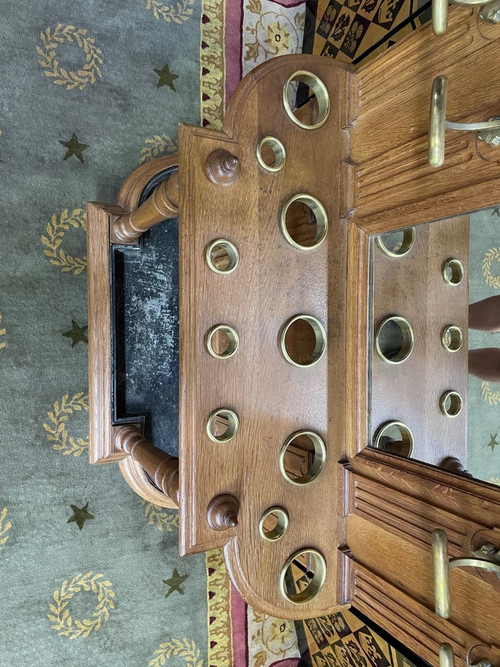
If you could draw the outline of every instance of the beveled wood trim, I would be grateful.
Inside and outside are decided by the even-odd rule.
[[[456,667],[465,667],[467,663],[467,654],[470,648],[482,642],[475,636],[436,615],[433,609],[428,608],[407,594],[388,580],[374,573],[355,560],[349,550],[342,552],[346,567],[350,572],[350,597],[353,606],[407,647],[432,665],[439,665],[439,645],[448,642],[453,648]]]
[[[346,345],[347,372],[346,391],[346,435],[348,456],[352,458],[368,443],[368,376],[369,320],[370,270],[370,240],[367,234],[354,220],[350,220],[348,234],[347,300]]]
[[[88,326],[89,368],[89,455],[90,463],[104,463],[123,459],[124,454],[115,448],[112,423],[112,377],[110,265],[110,217],[123,214],[123,210],[120,206],[90,202],[87,206],[87,246],[88,268]]]
[[[417,461],[393,455],[371,448],[366,448],[349,462],[350,469],[366,478],[378,481],[389,487],[399,490],[405,494],[421,500],[428,501],[446,511],[451,511],[464,520],[474,522],[487,528],[500,527],[500,489],[490,484]]]
[[[367,233],[378,234],[390,228],[395,229],[498,205],[498,170],[500,154],[481,142],[481,151],[474,132],[446,131],[446,161],[441,168],[430,167],[427,160],[427,149],[430,97],[433,78],[444,73],[450,78],[447,114],[449,120],[467,122],[485,120],[500,113],[500,79],[491,76],[491,63],[498,62],[500,55],[500,25],[490,26],[479,20],[477,8],[450,7],[448,29],[445,35],[434,36],[430,23],[409,35],[393,49],[372,61],[358,71],[358,118],[351,131],[351,159],[356,165],[356,221]]]
[[[130,456],[127,456],[119,461],[120,470],[126,482],[135,493],[145,500],[161,507],[179,510],[174,501],[154,487],[147,478],[145,472],[140,464],[132,459]]]
[[[118,205],[89,202],[87,209],[88,233],[88,291],[89,325],[89,458],[91,463],[119,462],[121,471],[129,486],[142,498],[162,507],[176,508],[174,501],[154,487],[146,476],[141,464],[125,453],[116,444],[117,431],[121,428],[112,426],[112,379],[110,266],[111,228],[113,221],[127,215],[128,211],[135,210],[144,187],[157,174],[178,164],[177,155],[155,159],[135,170],[124,183],[118,195]]]
[[[348,499],[348,513],[357,515],[423,548],[430,549],[432,542],[432,532],[436,529],[444,530],[448,537],[450,555],[454,557],[470,557],[471,538],[479,531],[491,529],[482,522],[468,520],[455,512],[446,504],[439,504],[439,495],[433,494],[418,498],[404,491],[392,488],[378,480],[371,479],[351,471],[347,471],[346,492]]]

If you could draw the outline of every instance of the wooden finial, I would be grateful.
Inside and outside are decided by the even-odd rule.
[[[238,157],[223,149],[217,149],[207,156],[205,167],[206,174],[213,183],[226,186],[235,183],[239,176],[240,172],[240,166]]]
[[[235,496],[228,494],[221,494],[213,499],[209,504],[207,510],[207,519],[210,526],[215,530],[221,531],[238,525],[239,501]]]
[[[441,468],[468,477],[473,477],[473,475],[466,470],[462,463],[458,458],[449,456],[451,457],[447,457],[439,464]]]
[[[137,427],[133,425],[116,427],[115,443],[117,447],[128,454],[143,467],[161,490],[179,506],[179,460],[158,448],[150,441],[145,438]]]

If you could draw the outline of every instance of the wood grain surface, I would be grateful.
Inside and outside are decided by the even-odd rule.
[[[343,100],[350,98],[351,70],[320,58],[298,56],[274,60],[253,71],[233,96],[224,125],[224,134],[187,126],[180,126],[180,341],[180,375],[181,379],[180,450],[181,479],[180,536],[182,553],[191,553],[226,544],[226,561],[234,582],[248,602],[273,615],[300,618],[337,609],[337,564],[332,557],[343,538],[342,520],[338,520],[337,462],[345,457],[344,415],[345,397],[345,330],[347,226],[340,220],[340,162],[347,157],[346,135],[342,128],[349,116]],[[283,85],[290,73],[305,69],[317,74],[327,84],[331,106],[329,119],[320,129],[300,130],[286,115],[282,100]],[[318,198],[328,213],[328,231],[324,243],[312,251],[297,250],[286,241],[279,224],[281,210],[288,198],[301,192]],[[281,596],[278,583],[282,566],[292,553],[307,546],[321,551],[327,562],[327,578],[323,589],[312,602],[295,607]],[[313,430],[326,441],[327,455],[324,470],[309,486],[295,486],[284,480],[279,469],[279,453],[287,437],[301,429]],[[327,351],[315,366],[296,368],[284,360],[277,343],[280,329],[289,318],[301,313],[316,317],[327,330]],[[211,498],[224,493],[233,494],[240,502],[238,526],[219,533],[212,529],[205,518]],[[203,342],[207,330],[222,322],[234,327],[240,337],[239,351],[230,359],[218,360],[207,354]],[[239,266],[229,275],[218,275],[210,270],[203,259],[206,246],[216,238],[226,238],[236,245],[240,256]],[[205,174],[206,157],[223,148],[239,159],[240,176],[231,186],[216,185]],[[207,437],[205,427],[211,411],[223,407],[236,411],[240,421],[239,431],[229,443],[213,443]],[[278,505],[289,512],[289,527],[282,540],[267,543],[259,536],[258,523],[265,509]],[[280,172],[270,173],[257,164],[256,147],[264,136],[275,136],[286,146],[286,164]]]
[[[373,241],[371,252],[372,261],[371,290],[372,298],[370,322],[370,402],[369,406],[371,443],[378,428],[388,421],[399,420],[411,429],[415,441],[412,457],[438,466],[448,456],[455,456],[467,465],[468,303],[469,220],[468,215],[417,226],[415,230],[415,242],[407,255],[397,258],[386,256]],[[415,340],[413,350],[406,360],[398,364],[386,363],[375,350],[375,336],[380,325],[388,316],[402,316],[411,324]],[[443,393],[450,390],[457,391],[463,398],[463,408],[457,417],[447,417],[440,411],[439,400]],[[448,258],[459,258],[465,268],[465,276],[460,285],[449,285],[443,280],[442,267]],[[448,325],[459,326],[463,333],[463,346],[458,352],[450,352],[443,347],[440,333]]]

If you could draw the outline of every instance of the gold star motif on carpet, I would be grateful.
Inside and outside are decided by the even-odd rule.
[[[497,437],[498,433],[493,433],[495,434],[490,434],[490,441],[487,446],[490,447],[491,447],[492,451],[494,451],[495,447],[500,445],[500,444],[497,440]]]
[[[89,325],[85,325],[82,327],[79,326],[76,321],[72,320],[72,328],[68,331],[61,334],[65,337],[71,338],[72,342],[71,348],[74,348],[78,342],[88,343],[88,339],[85,332]]]
[[[181,588],[181,584],[187,579],[189,575],[179,575],[177,568],[175,567],[171,578],[162,581],[169,587],[169,591],[165,595],[166,599],[174,591],[178,592],[182,595],[184,594],[184,590]]]
[[[159,76],[159,80],[156,87],[158,88],[167,85],[174,91],[177,91],[173,83],[175,79],[179,78],[179,75],[174,74],[170,72],[168,64],[164,64],[166,65],[161,69],[154,69],[155,73]]]
[[[63,159],[66,160],[73,155],[77,157],[80,162],[84,163],[83,154],[82,156],[83,151],[87,149],[90,146],[79,142],[77,135],[73,133],[69,141],[65,141],[59,140],[60,143],[68,149]]]
[[[67,523],[74,522],[78,525],[80,532],[84,526],[86,520],[92,519],[96,518],[88,512],[88,502],[83,508],[79,508],[75,505],[71,505],[71,509],[73,510],[73,516],[68,519]]]

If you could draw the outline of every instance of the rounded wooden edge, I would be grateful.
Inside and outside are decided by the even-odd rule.
[[[127,456],[119,462],[119,467],[124,478],[127,483],[135,493],[145,500],[159,506],[171,509],[178,509],[174,501],[153,486],[149,480],[140,464],[133,460],[131,456]]]
[[[332,600],[330,596],[326,595],[324,587],[314,598],[298,605],[294,604],[282,597],[280,590],[279,574],[276,580],[276,590],[278,594],[279,603],[274,603],[262,597],[262,592],[256,590],[255,583],[248,580],[244,567],[244,554],[240,553],[238,538],[231,538],[224,547],[224,559],[231,581],[242,597],[250,607],[257,609],[270,616],[277,618],[295,620],[325,616],[350,608],[350,603],[339,603]],[[330,566],[330,576],[336,576],[334,569],[339,556],[332,552]],[[313,547],[303,547],[300,551],[304,549],[317,550]],[[267,543],[272,549],[273,543]]]
[[[117,204],[127,211],[133,210],[137,208],[142,193],[145,187],[155,175],[169,168],[178,166],[179,162],[179,157],[177,153],[176,154],[168,155],[156,158],[141,166],[134,170],[123,183],[119,191],[117,198]]]

